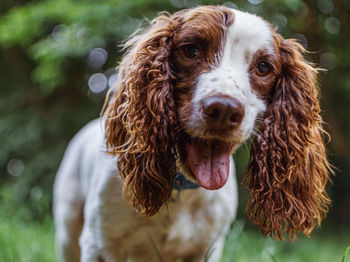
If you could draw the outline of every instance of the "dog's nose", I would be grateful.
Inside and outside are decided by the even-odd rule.
[[[202,103],[202,115],[206,122],[211,125],[215,125],[229,129],[233,129],[239,126],[243,120],[244,114],[244,108],[242,104],[236,99],[231,97],[217,96],[212,96],[204,99]]]

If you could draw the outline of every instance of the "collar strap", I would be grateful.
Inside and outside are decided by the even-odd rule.
[[[192,189],[196,189],[200,187],[198,184],[190,181],[181,173],[176,173],[176,175],[175,179],[173,183],[173,189],[177,190],[180,192],[183,190]]]

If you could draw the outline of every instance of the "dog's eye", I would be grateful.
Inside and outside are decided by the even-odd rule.
[[[200,54],[199,48],[194,44],[187,44],[189,45],[185,45],[183,48],[184,55],[188,58],[192,58],[191,59],[198,57]]]
[[[271,72],[271,67],[269,63],[265,62],[260,62],[257,67],[256,70],[258,75],[261,76],[265,76]]]

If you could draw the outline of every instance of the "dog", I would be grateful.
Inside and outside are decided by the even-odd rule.
[[[243,181],[249,189],[248,214],[252,222],[261,228],[263,234],[279,240],[285,239],[285,233],[293,241],[300,231],[308,236],[326,215],[330,201],[325,190],[330,168],[325,152],[322,123],[316,83],[317,70],[303,59],[304,48],[295,40],[285,39],[275,31],[273,26],[258,16],[221,6],[201,6],[169,14],[162,14],[153,20],[147,28],[136,33],[126,42],[126,50],[119,67],[119,80],[107,98],[102,118],[88,124],[70,142],[60,166],[54,186],[54,213],[57,249],[62,261],[179,261],[220,261],[226,235],[235,217],[238,199],[234,162],[231,155],[254,134],[250,152],[250,158]]]

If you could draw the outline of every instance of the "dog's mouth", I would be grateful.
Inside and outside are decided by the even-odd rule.
[[[215,190],[224,186],[229,176],[230,164],[230,156],[233,150],[234,144],[216,139],[191,138],[189,135],[185,134],[180,139],[182,152],[180,152],[180,157],[182,162],[188,170],[186,171],[191,171],[200,186],[206,189]]]

